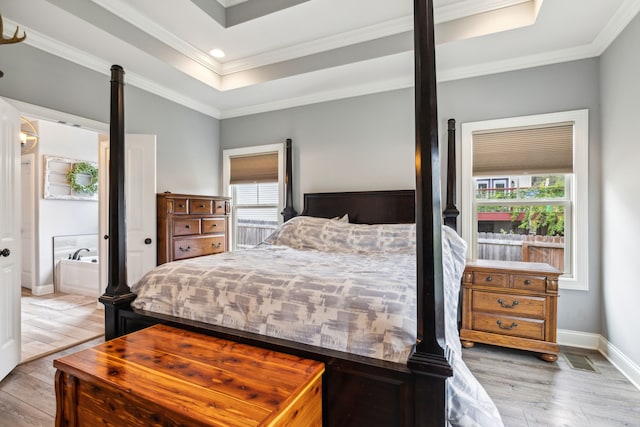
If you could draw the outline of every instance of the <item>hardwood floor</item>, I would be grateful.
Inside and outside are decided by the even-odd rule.
[[[21,301],[22,313],[22,362],[29,361],[100,336],[104,335],[104,313],[102,309],[98,308],[97,299],[85,296],[60,293],[40,296],[33,296],[28,289],[22,287],[22,296]]]
[[[0,427],[54,427],[56,407],[54,384],[55,369],[53,367],[53,359],[97,344],[104,341],[103,336],[70,348],[19,365],[5,379],[0,382]]]
[[[474,348],[462,350],[464,360],[495,402],[502,415],[506,427],[569,426],[573,427],[594,426],[603,427],[640,426],[640,392],[601,355],[597,352],[564,347],[560,351],[587,355],[598,372],[589,372],[571,368],[562,354],[556,363],[547,363],[535,357],[532,353],[477,344]],[[54,369],[52,365],[54,358],[103,342],[101,337],[82,344],[20,365],[0,383],[0,427],[53,426],[55,417]]]
[[[596,426],[601,427],[640,426],[640,391],[598,352],[573,348],[561,348],[561,355],[555,363],[544,362],[529,352],[477,344],[472,348],[463,350],[464,361],[495,402],[507,427],[561,426]],[[566,354],[586,355],[598,372],[593,372],[571,368],[567,361]]]

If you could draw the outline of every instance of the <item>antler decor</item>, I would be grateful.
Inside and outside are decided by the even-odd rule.
[[[0,13],[0,44],[10,44],[22,42],[26,38],[26,34],[24,31],[22,36],[20,38],[18,35],[19,27],[16,27],[14,34],[11,38],[4,38],[2,34],[3,34],[3,23],[2,16]]]

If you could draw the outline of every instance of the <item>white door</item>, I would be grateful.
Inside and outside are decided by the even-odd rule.
[[[21,276],[20,195],[18,191],[20,179],[20,158],[19,131],[20,123],[19,112],[5,101],[0,98],[0,379],[4,378],[20,361],[21,353],[21,287],[20,282]]]
[[[156,265],[156,136],[152,135],[128,134],[125,138],[125,197],[127,249],[127,284],[131,286]],[[108,235],[108,175],[109,145],[108,141],[100,141],[100,186],[100,218],[99,223],[101,236]],[[100,294],[104,293],[107,286],[108,274],[108,245],[106,240],[101,239],[100,248]]]
[[[36,199],[35,191],[36,187],[35,166],[35,156],[32,152],[21,156],[21,218],[22,222],[21,227],[22,251],[22,276],[21,281],[22,287],[34,290],[36,273],[34,256],[35,254],[35,203]]]

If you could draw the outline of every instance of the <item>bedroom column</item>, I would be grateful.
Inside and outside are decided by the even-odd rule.
[[[446,404],[445,381],[453,372],[444,354],[444,300],[442,270],[441,226],[442,220],[440,194],[440,175],[438,145],[438,130],[433,7],[433,0],[414,0],[414,50],[415,72],[415,121],[416,143],[415,149],[416,175],[416,230],[418,321],[416,346],[407,363],[408,367],[415,373],[414,414],[414,426],[444,426],[446,422]]]

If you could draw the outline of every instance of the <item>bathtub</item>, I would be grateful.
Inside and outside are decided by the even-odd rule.
[[[58,261],[56,268],[56,281],[57,291],[66,293],[84,295],[98,298],[100,294],[99,277],[99,261],[98,256],[86,256],[78,260],[63,259]]]

